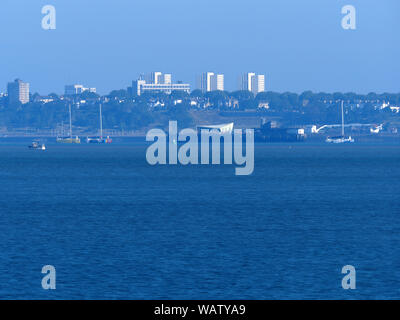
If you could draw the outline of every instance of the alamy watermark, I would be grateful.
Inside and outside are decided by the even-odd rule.
[[[355,30],[357,26],[356,19],[356,8],[352,5],[346,5],[342,7],[341,12],[344,16],[342,17],[341,24],[342,28],[346,30]],[[42,29],[47,30],[56,30],[56,9],[52,4],[43,6],[41,11],[44,16],[41,23]]]
[[[343,29],[348,30],[355,30],[357,25],[356,22],[356,8],[352,5],[346,5],[342,7],[341,12],[344,15],[341,21],[341,25]],[[56,9],[52,4],[43,6],[41,11],[43,15],[45,15],[42,19],[42,28],[45,30],[56,30]]]
[[[348,30],[355,30],[356,28],[356,8],[352,5],[347,5],[342,7],[342,14],[345,15],[342,19],[341,24],[343,29]]]
[[[45,15],[42,19],[42,24],[41,22],[42,28],[42,29],[47,30],[55,30],[56,28],[56,10],[54,6],[50,5],[46,5],[42,7],[42,11],[40,12]]]
[[[177,121],[170,121],[168,134],[160,129],[153,129],[148,132],[146,136],[146,141],[154,141],[154,143],[147,148],[146,155],[147,162],[152,165],[160,164],[164,165],[168,164],[173,165],[179,164],[186,165],[190,164],[195,165],[201,164],[206,165],[210,164],[210,146],[211,148],[211,165],[217,165],[221,164],[221,142],[223,142],[223,160],[224,164],[233,164],[233,160],[238,167],[234,169],[236,175],[249,175],[253,173],[254,169],[254,129],[245,129],[245,147],[243,147],[243,133],[241,129],[235,129],[232,131],[222,132],[217,129],[202,129],[198,131],[186,128],[182,130],[178,133]],[[185,142],[179,147],[178,142]],[[245,149],[245,154],[242,153]]]
[[[46,275],[42,278],[42,282],[41,282],[43,290],[50,290],[48,289],[55,290],[56,288],[56,270],[54,266],[50,265],[46,265],[44,266],[43,267],[41,273]]]
[[[343,277],[342,282],[342,288],[346,290],[351,289],[356,289],[356,270],[354,266],[350,265],[344,265],[342,269],[342,274],[347,274]]]

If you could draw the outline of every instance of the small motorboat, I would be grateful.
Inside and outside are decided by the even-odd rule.
[[[46,149],[46,148],[45,144],[41,144],[37,141],[33,141],[31,145],[29,145],[29,149],[36,150],[40,150],[45,151]]]

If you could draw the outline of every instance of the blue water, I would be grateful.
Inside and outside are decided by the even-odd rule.
[[[340,146],[320,144],[279,144],[257,145],[254,175],[250,176],[234,176],[234,166],[149,166],[145,159],[146,145],[137,140],[111,145],[49,145],[46,153],[27,150],[25,141],[0,140],[0,298],[55,299],[353,299],[400,299],[400,145],[397,141],[387,144],[357,144]],[[357,269],[357,290],[343,290],[341,268],[349,263]],[[41,286],[43,265],[54,265],[57,272],[57,289],[45,291]]]

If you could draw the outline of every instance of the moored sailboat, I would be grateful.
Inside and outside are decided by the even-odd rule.
[[[343,101],[342,99],[341,106],[341,110],[342,124],[341,128],[342,128],[341,136],[327,137],[326,142],[329,143],[333,143],[337,144],[342,143],[353,143],[354,141],[354,139],[350,136],[345,136],[344,123],[344,112]]]
[[[70,133],[69,137],[57,137],[56,141],[59,143],[76,144],[80,144],[81,142],[80,138],[78,136],[74,137],[72,135],[72,121],[71,110],[71,106],[69,103],[69,119]]]
[[[100,104],[99,107],[100,125],[100,136],[98,137],[88,137],[86,138],[86,142],[92,144],[97,144],[112,143],[112,139],[108,136],[105,138],[103,138],[103,134],[102,115],[102,104]]]

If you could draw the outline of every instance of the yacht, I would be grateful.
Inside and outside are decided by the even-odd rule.
[[[108,135],[107,138],[103,138],[103,134],[102,115],[102,106],[100,103],[99,107],[100,123],[100,136],[98,137],[88,137],[86,138],[86,142],[92,144],[101,144],[108,143],[106,144],[112,143],[112,140]]]
[[[328,137],[327,136],[326,142],[329,143],[339,144],[340,143],[353,143],[354,141],[354,139],[350,136],[345,136],[344,125],[344,112],[343,101],[342,99],[341,106],[342,125],[342,133],[340,136]]]
[[[59,143],[76,144],[80,144],[81,142],[80,138],[78,136],[74,137],[72,135],[72,121],[71,110],[71,106],[69,103],[69,117],[70,133],[69,137],[57,137],[57,140],[55,140]]]

